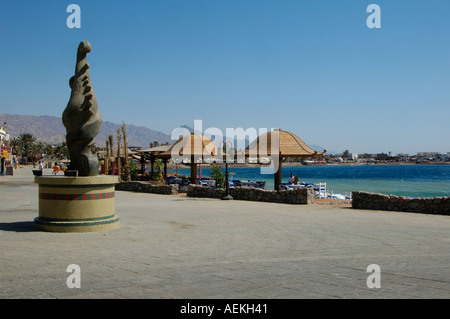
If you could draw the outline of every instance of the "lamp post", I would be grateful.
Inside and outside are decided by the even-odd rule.
[[[221,199],[224,200],[232,200],[233,198],[229,193],[229,181],[228,164],[226,160],[225,162],[225,170],[226,188],[226,195]]]

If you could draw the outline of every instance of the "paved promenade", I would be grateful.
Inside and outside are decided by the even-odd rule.
[[[393,212],[356,210],[351,208],[326,205],[295,205],[188,198],[182,196],[116,192],[116,214],[120,216],[121,226],[118,230],[94,233],[50,233],[33,230],[33,219],[38,216],[37,186],[33,182],[31,168],[21,168],[12,176],[0,176],[0,298],[217,298],[221,299],[258,298],[450,298],[450,216],[443,216]],[[66,282],[69,274],[66,270],[69,264],[77,264],[81,270],[81,288],[68,289]],[[366,268],[373,263],[380,266],[380,288],[367,288],[367,278],[371,275]]]

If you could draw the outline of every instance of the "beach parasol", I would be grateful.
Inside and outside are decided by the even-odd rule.
[[[278,160],[278,168],[274,174],[274,186],[276,190],[279,190],[279,186],[281,182],[282,159],[289,157],[318,157],[323,156],[326,151],[320,152],[311,149],[306,143],[293,133],[279,129],[274,130],[261,135],[248,146],[245,152],[245,156],[249,158],[254,157],[258,158],[260,160],[265,158],[269,158]]]
[[[147,149],[136,150],[137,153],[141,153],[141,170],[143,173],[144,167],[144,155],[147,154],[150,156],[151,168],[151,175],[153,178],[154,172],[154,167],[155,159],[158,158],[158,155],[166,151],[170,148],[170,145],[162,145],[160,146],[159,146]],[[164,159],[164,174],[166,177],[167,173],[167,161],[168,160]]]
[[[178,139],[168,150],[164,152],[159,154],[159,157],[164,158],[172,158],[176,162],[186,160],[190,162],[191,168],[191,183],[195,184],[197,177],[197,164],[202,162],[204,156],[214,156],[217,154],[218,150],[217,146],[213,143],[211,139],[203,135],[192,133],[190,135],[186,135]]]

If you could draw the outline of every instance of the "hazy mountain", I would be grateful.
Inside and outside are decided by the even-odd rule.
[[[61,118],[52,116],[38,116],[10,114],[0,114],[0,123],[6,122],[8,132],[11,138],[16,137],[24,133],[29,133],[36,137],[38,141],[44,142],[50,144],[58,144],[65,141],[66,130],[62,123]],[[169,142],[171,144],[174,142],[170,140],[170,135],[144,127],[126,123],[128,142],[128,146],[138,146],[144,148],[148,148],[150,142],[157,141],[161,143]],[[104,147],[109,134],[114,136],[114,143],[116,143],[117,130],[123,125],[105,121],[103,121],[100,131],[96,138],[96,145],[100,147]]]
[[[8,132],[11,138],[16,137],[24,133],[29,133],[36,137],[38,141],[44,142],[50,144],[58,144],[65,141],[66,130],[62,123],[61,118],[52,116],[38,116],[10,114],[0,114],[0,123],[6,122]],[[150,142],[157,141],[160,143],[165,143],[174,144],[170,135],[144,127],[126,123],[128,142],[128,146],[138,146],[144,148],[148,148]],[[103,121],[100,131],[96,138],[96,145],[103,148],[107,139],[111,133],[114,137],[114,143],[117,143],[117,130],[123,125],[105,121]],[[317,145],[309,144],[311,148],[318,151],[323,151],[323,147]],[[192,133],[194,130],[190,127],[186,125],[182,125],[179,127],[187,129]],[[247,138],[244,144],[248,146],[249,142]],[[235,146],[237,142],[235,138]],[[327,154],[332,153],[328,151]]]

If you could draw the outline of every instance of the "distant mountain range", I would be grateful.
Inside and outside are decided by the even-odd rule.
[[[21,134],[28,133],[33,135],[38,141],[50,144],[59,144],[65,141],[66,130],[60,117],[50,116],[16,115],[18,114],[0,114],[0,123],[6,122],[7,129],[11,138],[17,137]],[[144,127],[125,123],[127,129],[128,147],[135,146],[144,148],[149,148],[149,142],[158,141],[160,144],[165,143],[174,144],[170,135]],[[109,135],[114,135],[114,143],[117,143],[117,130],[122,127],[122,124],[117,124],[103,120],[100,132],[96,138],[96,145],[100,147],[104,147]],[[317,151],[324,151],[323,147],[317,145],[309,144],[311,148]],[[179,126],[188,130],[192,133],[194,130],[190,127],[186,125]],[[245,146],[248,146],[249,141],[245,140]]]
[[[7,129],[11,138],[17,137],[21,134],[28,133],[33,135],[38,141],[50,144],[58,144],[65,141],[66,130],[62,122],[61,118],[52,116],[38,116],[10,114],[0,114],[0,123],[6,122]],[[168,142],[173,144],[170,135],[144,127],[125,123],[127,131],[128,146],[136,146],[144,148],[148,148],[150,142],[158,141],[160,144]],[[104,147],[109,135],[113,134],[116,143],[117,130],[122,127],[122,124],[117,124],[103,120],[100,132],[96,138],[96,145],[100,147]]]

